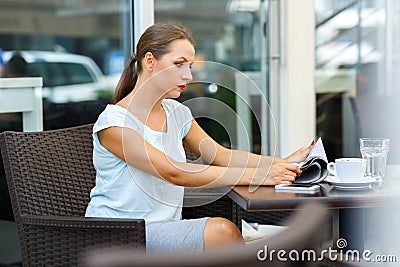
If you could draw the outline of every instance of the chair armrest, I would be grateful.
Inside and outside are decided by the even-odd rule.
[[[32,225],[52,227],[77,228],[86,228],[97,229],[95,228],[105,229],[109,228],[114,229],[135,229],[144,231],[145,227],[145,221],[141,219],[109,218],[86,217],[64,216],[53,216],[31,215],[21,215],[22,224],[27,224]]]
[[[81,254],[92,249],[112,246],[123,247],[128,247],[140,250],[145,250],[146,241],[145,234],[145,222],[141,219],[119,219],[58,216],[22,215],[21,218],[22,225],[20,230],[20,237],[21,247],[27,248],[23,251],[23,257],[28,259],[29,265],[42,266],[56,266],[60,265],[54,260],[60,261],[64,261],[65,266],[76,266],[77,260]]]

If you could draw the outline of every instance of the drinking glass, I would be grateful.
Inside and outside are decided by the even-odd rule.
[[[365,176],[369,176],[376,179],[378,185],[382,185],[384,183],[384,179],[386,166],[387,155],[389,150],[390,140],[386,138],[360,138],[360,150],[363,158],[367,160]]]

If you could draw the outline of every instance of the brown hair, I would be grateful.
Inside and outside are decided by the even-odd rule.
[[[194,47],[195,42],[187,29],[180,25],[171,23],[159,23],[153,25],[146,29],[144,33],[141,36],[136,47],[136,52],[130,58],[126,64],[117,86],[113,100],[114,104],[121,100],[131,92],[136,84],[138,77],[142,70],[142,60],[147,52],[151,52],[156,59],[157,59],[170,52],[169,46],[170,42],[180,39],[188,40]]]

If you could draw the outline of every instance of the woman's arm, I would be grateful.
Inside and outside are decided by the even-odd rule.
[[[211,187],[235,185],[237,184],[244,185],[254,184],[257,185],[274,185],[282,183],[289,183],[293,182],[295,177],[300,171],[298,167],[294,164],[288,163],[281,163],[259,168],[226,167],[202,165],[175,161],[148,143],[136,132],[130,129],[118,127],[111,127],[98,132],[98,136],[101,144],[112,153],[134,167],[177,185],[194,187],[199,186]]]
[[[219,166],[248,167],[257,167],[270,166],[274,163],[295,162],[300,162],[304,160],[311,151],[313,144],[307,147],[301,148],[286,158],[280,158],[276,157],[259,155],[244,151],[228,149],[215,142],[199,125],[193,118],[191,127],[184,139],[184,145],[203,159],[211,164]]]

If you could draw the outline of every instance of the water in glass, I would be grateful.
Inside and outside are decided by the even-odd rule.
[[[364,157],[367,161],[366,171],[365,175],[372,177],[376,179],[378,184],[383,184],[385,173],[387,156],[389,149],[389,139],[362,138],[360,140],[360,149],[363,159]]]

